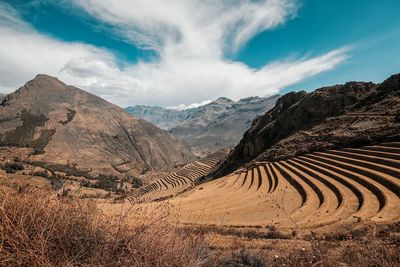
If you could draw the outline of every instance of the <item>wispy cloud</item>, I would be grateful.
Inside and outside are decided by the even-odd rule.
[[[122,0],[118,1],[96,0],[73,0],[77,5],[84,8],[90,14],[119,27],[122,36],[143,47],[157,50],[164,57],[168,56],[191,57],[219,57],[228,51],[234,52],[260,31],[278,26],[294,15],[297,8],[294,0],[262,0],[258,1],[240,0],[172,0],[168,1],[150,0]]]
[[[13,89],[39,72],[57,76],[69,83],[79,86],[120,105],[145,104],[184,108],[193,103],[197,103],[223,96],[236,100],[251,95],[270,95],[276,93],[282,88],[333,68],[345,60],[348,53],[348,48],[340,48],[312,58],[288,59],[270,63],[258,69],[253,69],[243,63],[230,60],[230,56],[235,53],[259,32],[277,27],[295,16],[297,8],[295,0],[261,0],[257,1],[239,0],[173,0],[167,1],[145,0],[123,0],[119,1],[93,0],[74,0],[75,5],[86,10],[88,14],[114,26],[116,35],[144,48],[157,51],[159,56],[156,60],[119,67],[113,55],[106,50],[78,43],[67,43],[42,35],[20,20],[16,11],[9,12],[5,4],[0,10],[0,59],[2,63],[0,70],[0,90]]]

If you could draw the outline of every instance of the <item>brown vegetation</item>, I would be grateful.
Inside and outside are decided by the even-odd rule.
[[[188,266],[205,265],[208,258],[201,237],[197,235],[191,235],[187,232],[178,231],[176,226],[165,223],[164,217],[155,218],[150,222],[140,224],[134,227],[128,227],[122,216],[114,219],[102,215],[93,202],[82,201],[65,198],[57,199],[23,192],[18,193],[5,188],[1,188],[0,197],[0,266],[74,266],[78,265],[105,266]]]
[[[137,220],[132,227],[132,221],[127,221],[129,210],[116,217],[105,216],[94,202],[78,200],[67,197],[49,197],[48,192],[32,192],[22,189],[16,191],[6,187],[0,187],[0,266],[389,266],[398,266],[400,259],[399,248],[395,238],[387,238],[389,233],[398,234],[398,226],[392,225],[383,229],[385,238],[364,233],[360,238],[343,240],[335,237],[308,236],[303,240],[281,234],[277,228],[269,228],[266,234],[258,234],[258,229],[248,231],[222,229],[217,226],[207,227],[188,226],[184,227],[168,222],[168,214],[153,214],[150,220]],[[234,242],[229,242],[229,236],[235,238]],[[140,218],[140,208],[135,214]],[[216,241],[222,238],[222,245]]]

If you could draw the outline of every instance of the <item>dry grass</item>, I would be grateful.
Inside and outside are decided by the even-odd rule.
[[[397,233],[397,228],[385,228],[385,239],[364,235],[357,239],[326,238],[320,239],[313,236],[300,242],[308,245],[300,249],[294,240],[289,239],[273,227],[264,233],[257,231],[220,229],[216,226],[208,227],[187,226],[183,227],[169,223],[165,214],[150,216],[142,212],[146,220],[136,222],[133,227],[131,222],[124,221],[130,217],[122,213],[117,217],[105,216],[93,201],[64,197],[56,198],[36,191],[28,193],[26,189],[13,190],[4,186],[0,188],[0,266],[380,266],[389,267],[400,266],[400,248],[390,234]],[[212,244],[217,235],[221,238],[237,238],[237,245],[220,249]],[[141,217],[140,208],[134,210],[136,217]],[[266,244],[257,248],[256,243]]]
[[[384,242],[378,241],[374,240],[376,241],[352,242],[342,247],[342,255],[343,261],[354,266],[364,267],[365,266],[371,266],[394,267],[400,265],[400,253],[398,245],[391,245]]]
[[[288,247],[286,254],[279,254],[266,250],[252,250],[245,248],[239,250],[233,251],[225,257],[221,257],[219,261],[219,266],[261,266],[276,267],[287,266],[306,267],[310,266],[329,267],[343,267],[341,266],[362,267],[378,266],[385,267],[395,267],[399,266],[400,260],[399,248],[377,240],[372,240],[367,242],[351,241],[330,243],[332,242],[311,242],[311,247],[305,250],[299,249],[295,249]]]
[[[201,236],[179,231],[177,227],[166,223],[162,217],[135,227],[128,227],[126,223],[121,220],[115,220],[102,216],[93,203],[87,201],[66,199],[57,199],[25,193],[18,193],[2,187],[0,194],[0,266],[134,266],[193,266],[206,265],[209,258]]]
[[[214,225],[202,226],[196,226],[187,226],[187,229],[190,229],[193,233],[210,234],[216,234],[224,236],[234,236],[242,238],[255,239],[290,239],[290,236],[281,232],[275,227],[271,226],[266,229],[261,229],[257,227],[258,231],[253,229],[244,229],[229,227],[222,227]]]

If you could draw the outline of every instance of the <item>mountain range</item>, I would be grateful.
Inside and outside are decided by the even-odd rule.
[[[169,133],[141,119],[134,117],[117,106],[89,93],[75,87],[67,85],[55,78],[45,75],[39,75],[14,92],[4,97],[0,103],[0,146],[8,146],[27,147],[33,150],[29,160],[33,162],[47,162],[60,167],[77,169],[94,175],[100,173],[140,175],[150,170],[163,170],[192,161],[194,157],[178,140]]]
[[[196,156],[185,146],[190,146],[197,156],[224,147],[237,145],[224,161],[214,170],[210,177],[219,177],[233,171],[238,168],[257,162],[282,160],[313,152],[344,147],[356,147],[400,139],[400,74],[395,74],[380,84],[369,82],[353,82],[321,88],[309,93],[302,91],[289,93],[282,96],[272,96],[267,98],[253,97],[242,99],[236,102],[226,98],[219,98],[211,103],[197,108],[180,111],[156,107],[140,106],[130,107],[126,110],[161,126],[169,131],[163,130],[144,120],[136,117],[116,106],[100,98],[82,90],[65,84],[57,79],[46,75],[39,75],[14,92],[2,97],[0,103],[0,146],[26,147],[32,149],[31,162],[44,162],[93,174],[104,173],[138,175],[143,174],[150,170],[169,170],[194,160]]]
[[[257,117],[262,115],[274,106],[279,95],[274,95],[270,97],[251,97],[242,99],[238,101],[233,101],[225,97],[221,97],[214,101],[206,105],[195,108],[183,110],[176,110],[163,108],[155,106],[146,106],[140,105],[128,107],[124,110],[136,116],[146,120],[168,131],[174,135],[186,145],[191,148],[192,152],[201,157],[209,153],[225,147],[235,146],[239,141],[246,130],[250,127],[253,120]]]

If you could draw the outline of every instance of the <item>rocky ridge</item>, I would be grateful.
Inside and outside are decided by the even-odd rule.
[[[338,85],[322,88],[310,93],[302,91],[289,93],[278,99],[275,107],[262,116],[254,120],[251,127],[244,135],[241,141],[213,175],[213,177],[218,177],[226,174],[246,164],[261,161],[276,161],[289,158],[316,151],[346,147],[357,147],[374,144],[385,141],[400,140],[400,73],[392,76],[379,85],[369,82],[349,82],[343,85]]]

